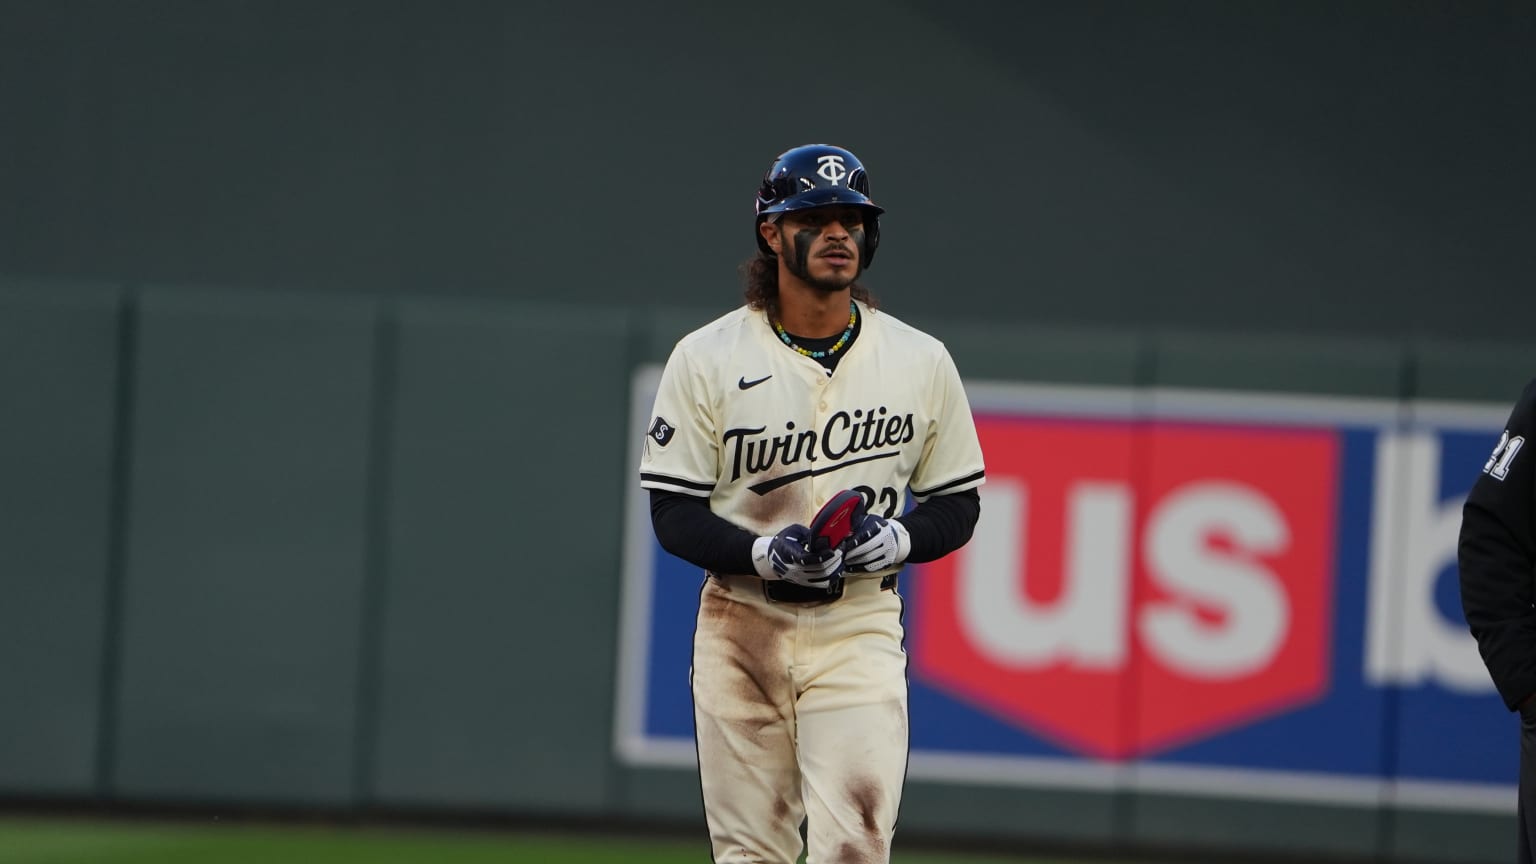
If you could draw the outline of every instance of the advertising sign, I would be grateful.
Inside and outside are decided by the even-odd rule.
[[[1063,388],[971,382],[967,385],[988,468],[980,520],[970,544],[948,557],[903,572],[912,723],[910,777],[959,782],[1159,790],[1298,800],[1501,811],[1513,808],[1518,726],[1495,694],[1460,612],[1455,556],[1462,501],[1499,438],[1509,407],[1178,391]],[[631,475],[616,744],[621,758],[633,764],[691,765],[694,759],[688,668],[701,572],[660,550],[651,533],[645,495]],[[634,389],[636,441],[644,429],[659,369],[639,372]]]

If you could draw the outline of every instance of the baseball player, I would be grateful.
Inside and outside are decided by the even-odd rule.
[[[1458,547],[1459,580],[1464,614],[1497,690],[1508,708],[1521,716],[1518,806],[1518,860],[1524,864],[1536,862],[1536,746],[1536,598],[1536,528],[1533,501],[1536,497],[1536,478],[1531,441],[1536,434],[1536,382],[1529,382],[1514,406],[1504,432],[1464,504]]]
[[[881,208],[872,203],[865,166],[847,149],[809,144],[780,154],[762,181],[756,204],[756,256],[743,266],[747,304],[679,340],[660,381],[640,469],[642,486],[650,491],[653,527],[663,549],[704,569],[691,675],[701,785],[715,862],[795,863],[803,848],[812,864],[888,861],[907,761],[908,733],[906,663],[897,576],[905,564],[935,560],[965,544],[974,529],[985,468],[972,417],[955,365],[941,342],[880,311],[857,278],[877,253]],[[817,510],[849,489],[864,499],[846,540],[824,549],[809,535]]]

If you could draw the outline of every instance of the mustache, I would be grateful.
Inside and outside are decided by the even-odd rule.
[[[827,257],[834,254],[839,254],[849,257],[853,257],[853,251],[847,247],[840,244],[828,248],[819,253],[817,257]]]

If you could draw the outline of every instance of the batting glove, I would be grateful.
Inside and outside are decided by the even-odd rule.
[[[772,537],[758,537],[753,546],[753,562],[758,575],[766,580],[783,580],[806,586],[829,589],[843,573],[843,552],[839,547],[812,553],[808,548],[811,537],[808,527],[794,523]]]
[[[911,550],[910,532],[898,521],[885,519],[868,513],[841,546],[844,552],[843,559],[848,573],[868,574],[895,569],[905,561]]]

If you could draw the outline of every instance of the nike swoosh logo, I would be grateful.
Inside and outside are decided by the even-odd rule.
[[[744,390],[750,389],[770,379],[773,375],[771,374],[749,382],[743,377],[738,382],[739,389]]]

